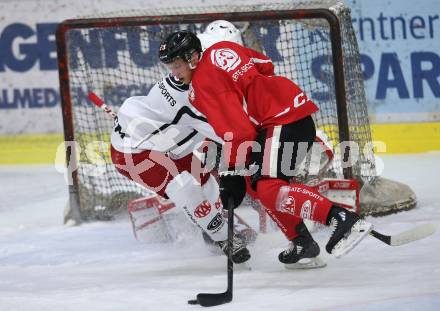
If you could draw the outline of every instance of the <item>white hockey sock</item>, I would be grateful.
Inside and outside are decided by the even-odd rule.
[[[217,241],[223,241],[227,239],[227,226],[222,214],[222,209],[221,204],[215,204],[217,199],[214,199],[215,190],[213,190],[216,184],[215,179],[211,176],[207,187],[202,190],[202,186],[197,181],[189,172],[184,171],[171,180],[166,188],[166,193],[178,208],[182,208],[189,219],[211,237],[212,240]],[[209,197],[208,199],[205,195],[205,190]]]
[[[216,204],[220,204],[221,207],[221,204],[219,186],[215,178],[211,175],[210,176],[206,182],[201,187],[205,198],[214,206]],[[222,209],[222,208],[223,207],[219,208]]]

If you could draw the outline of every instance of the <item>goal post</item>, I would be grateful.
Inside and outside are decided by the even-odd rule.
[[[125,98],[136,95],[146,95],[150,88],[167,73],[166,69],[159,61],[157,55],[160,42],[167,34],[179,29],[187,29],[200,33],[212,20],[223,19],[232,22],[242,31],[244,44],[265,53],[273,60],[276,73],[295,81],[321,109],[314,117],[317,128],[325,132],[335,151],[335,158],[326,177],[339,178],[355,178],[363,185],[368,185],[369,193],[375,193],[374,187],[381,179],[377,177],[358,47],[351,21],[350,10],[338,1],[321,0],[276,4],[241,6],[232,5],[194,8],[176,8],[157,10],[118,12],[65,21],[58,26],[56,38],[65,141],[74,142],[66,151],[67,164],[72,178],[69,193],[70,214],[66,217],[79,221],[111,218],[126,207],[129,200],[147,195],[151,192],[115,172],[109,153],[109,141],[113,120],[93,105],[86,96],[90,92],[95,93],[116,111]],[[361,200],[361,213],[366,214],[384,214],[415,206],[415,197],[409,188],[408,197],[398,199],[405,204],[390,204],[390,199],[386,197],[386,207],[377,197],[374,204]],[[347,165],[354,156],[356,161]]]

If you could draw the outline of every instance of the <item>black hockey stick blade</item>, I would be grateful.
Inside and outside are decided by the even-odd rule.
[[[398,246],[406,244],[422,239],[431,235],[436,231],[436,226],[431,223],[423,224],[402,232],[398,234],[392,235],[386,235],[373,230],[370,233],[370,235],[390,246]]]
[[[226,292],[222,293],[202,293],[198,294],[196,299],[187,301],[190,304],[198,304],[205,307],[215,306],[231,302],[232,300],[232,292],[227,290]]]
[[[371,230],[369,234],[375,238],[386,244],[391,245],[391,236],[382,234],[374,230]]]

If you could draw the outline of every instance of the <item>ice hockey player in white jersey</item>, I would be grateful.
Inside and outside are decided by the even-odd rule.
[[[217,136],[201,114],[191,106],[188,100],[188,94],[189,86],[177,80],[171,75],[167,75],[155,84],[147,96],[136,96],[126,99],[118,111],[111,137],[111,157],[116,168],[121,174],[151,190],[163,197],[171,199],[177,208],[182,208],[190,220],[196,225],[227,254],[227,228],[222,213],[222,205],[219,198],[219,189],[216,179],[204,169],[200,159],[193,153],[207,138],[222,145],[222,139]],[[227,23],[228,28],[208,27],[209,33],[204,33],[206,47],[215,42],[239,38],[241,43],[240,33],[231,23],[221,22],[222,27]],[[236,237],[233,241],[233,262],[238,263],[245,262],[250,258],[250,254],[243,241]],[[215,32],[214,28],[221,29],[220,33]],[[213,25],[220,26],[215,21]]]

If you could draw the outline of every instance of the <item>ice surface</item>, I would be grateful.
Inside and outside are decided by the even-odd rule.
[[[225,257],[213,254],[204,245],[201,238],[181,240],[174,243],[141,244],[134,239],[128,219],[113,222],[84,224],[77,227],[62,226],[62,215],[67,196],[67,190],[62,176],[51,166],[2,166],[0,170],[0,310],[64,310],[141,310],[145,311],[168,310],[197,310],[203,307],[186,305],[198,292],[220,292],[226,289]],[[440,233],[412,244],[393,248],[369,237],[344,258],[337,259],[325,254],[324,246],[329,232],[322,231],[315,234],[328,264],[324,269],[304,271],[286,271],[276,258],[278,254],[287,244],[279,232],[261,235],[252,247],[251,271],[236,271],[235,276],[234,300],[230,304],[211,308],[215,310],[254,311],[258,310],[361,311],[391,310],[410,311],[440,311]],[[385,233],[395,233],[415,225],[430,222],[440,224],[440,153],[433,152],[426,154],[383,156],[385,166],[383,176],[409,184],[417,194],[419,206],[414,210],[380,218],[368,218],[376,225],[376,229]]]

